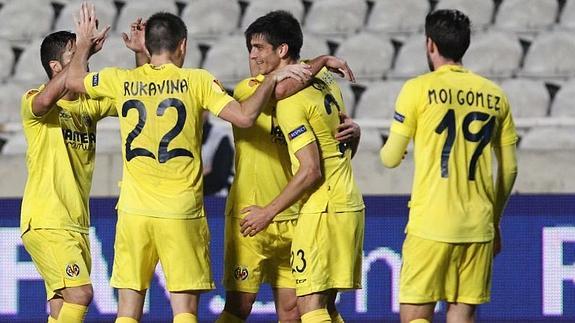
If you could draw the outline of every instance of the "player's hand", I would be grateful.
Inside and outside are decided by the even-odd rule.
[[[310,80],[312,76],[311,70],[309,65],[296,63],[297,64],[291,64],[283,67],[275,71],[270,74],[277,83],[287,78],[292,78],[297,80],[300,82],[304,83]]]
[[[74,18],[76,37],[76,44],[77,48],[89,48],[91,54],[95,53],[101,49],[110,29],[109,25],[102,30],[98,31],[98,24],[96,16],[94,3],[82,2],[80,10]]]
[[[340,124],[338,125],[337,132],[335,136],[335,139],[341,142],[345,142],[349,141],[353,138],[358,138],[361,134],[361,130],[358,124],[352,121],[354,120],[346,114],[341,111],[339,115],[340,117]]]
[[[349,81],[355,82],[355,77],[351,69],[348,65],[346,61],[337,57],[333,56],[328,56],[325,64],[326,68],[332,72],[337,74]]]
[[[249,236],[253,237],[253,236],[267,228],[270,223],[272,222],[274,215],[269,213],[266,209],[255,205],[253,205],[248,207],[241,210],[242,214],[248,213],[245,218],[240,221],[240,231],[244,237]]]
[[[494,257],[498,255],[502,250],[502,244],[501,231],[499,227],[497,227],[495,231],[495,234],[493,242],[493,255]]]
[[[138,18],[137,20],[130,25],[130,35],[126,34],[127,33],[122,33],[122,37],[125,44],[127,48],[128,48],[136,53],[144,53],[148,56],[150,56],[145,46],[145,30],[146,22],[142,22],[142,18]]]

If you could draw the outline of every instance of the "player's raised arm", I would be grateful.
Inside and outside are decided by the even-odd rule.
[[[219,117],[241,128],[247,128],[253,125],[263,106],[271,99],[273,91],[277,83],[287,78],[292,78],[299,82],[306,82],[311,75],[308,64],[293,64],[288,65],[269,74],[258,88],[255,93],[246,100],[240,103],[236,101],[232,101],[226,105],[220,113]]]
[[[83,2],[78,15],[74,17],[76,32],[76,51],[71,61],[66,81],[66,86],[69,90],[80,93],[87,93],[83,82],[85,77],[88,73],[86,68],[89,57],[101,49],[111,26],[109,26],[98,32],[94,4]]]
[[[328,68],[331,71],[343,77],[348,81],[355,82],[355,78],[351,69],[345,60],[334,56],[326,55],[321,55],[307,62],[310,67],[310,71],[312,75],[316,75],[324,67]],[[309,85],[309,81],[304,83],[303,83],[291,78],[283,80],[277,84],[274,95],[275,94],[275,99],[280,100],[290,96]]]
[[[32,100],[32,111],[35,116],[39,117],[44,115],[50,111],[54,107],[56,102],[65,95],[67,91],[65,85],[66,75],[67,77],[68,66],[61,68],[60,72],[54,75],[45,86],[42,90],[38,92]],[[59,67],[61,65],[58,63]]]
[[[136,66],[141,66],[150,62],[150,55],[148,51],[145,46],[145,29],[146,23],[141,18],[137,18],[137,20],[130,25],[130,35],[122,32],[122,37],[125,44],[127,48],[133,51],[135,55]]]

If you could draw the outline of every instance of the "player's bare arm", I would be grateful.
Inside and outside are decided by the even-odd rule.
[[[135,54],[136,66],[141,66],[150,62],[150,55],[145,46],[145,29],[146,23],[141,18],[137,18],[137,20],[130,25],[130,36],[126,33],[122,33],[122,37],[125,44],[128,49],[132,50]]]
[[[111,26],[109,26],[98,32],[94,4],[83,2],[78,15],[74,17],[76,33],[76,51],[71,61],[66,81],[66,87],[73,92],[82,93],[87,93],[83,83],[84,78],[88,73],[85,67],[90,56],[101,49]]]
[[[361,129],[359,125],[353,121],[353,119],[346,114],[340,111],[340,118],[341,122],[338,126],[336,136],[335,134],[335,139],[341,142],[349,142],[352,152],[352,158],[354,157],[357,151],[359,145],[361,134]]]
[[[348,65],[346,61],[337,57],[328,55],[323,55],[315,58],[308,62],[307,62],[310,67],[310,71],[312,75],[315,75],[324,67],[337,74],[349,81],[355,82],[355,78],[351,69]],[[302,89],[309,85],[309,82],[302,83],[292,79],[286,79],[276,85],[275,94],[276,100],[280,100],[288,97],[298,92]]]
[[[255,93],[246,100],[240,103],[236,101],[232,101],[226,105],[220,113],[219,117],[241,128],[247,128],[252,126],[257,118],[263,107],[271,98],[272,94],[277,83],[288,78],[292,78],[296,81],[302,83],[307,81],[312,75],[307,64],[291,64],[277,70],[269,74],[258,88]]]
[[[494,226],[495,230],[494,247],[494,256],[501,252],[502,248],[502,241],[500,227],[500,221],[507,202],[511,193],[518,171],[516,156],[516,146],[514,144],[501,147],[495,147],[494,150],[498,163],[498,171],[495,188],[496,189],[495,194],[496,199],[494,205]]]
[[[54,76],[37,95],[33,98],[32,105],[32,111],[34,115],[39,117],[44,115],[50,111],[55,105],[55,103],[67,93],[67,90],[65,86],[65,82],[67,74],[68,67],[63,67],[61,71]]]
[[[253,205],[243,209],[241,213],[247,213],[246,217],[240,222],[241,227],[240,231],[245,236],[253,236],[267,227],[272,221],[275,216],[297,201],[308,190],[318,183],[322,177],[318,144],[314,141],[300,149],[295,154],[300,164],[299,169],[279,195],[273,201],[263,208],[259,206]]]
[[[394,168],[400,165],[401,162],[405,156],[407,147],[411,139],[411,138],[401,135],[392,131],[389,136],[384,146],[380,151],[380,157],[381,161],[385,167],[390,168]]]

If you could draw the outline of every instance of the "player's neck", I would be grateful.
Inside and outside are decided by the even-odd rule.
[[[152,55],[150,59],[150,64],[154,66],[160,66],[166,64],[175,64],[175,61],[170,53],[164,53],[166,52],[159,54],[155,55]]]
[[[437,70],[441,67],[447,65],[455,65],[462,66],[462,62],[461,61],[457,61],[459,62],[450,59],[440,58],[434,62],[434,69]]]

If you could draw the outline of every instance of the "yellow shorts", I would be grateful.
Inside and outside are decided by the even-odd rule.
[[[116,230],[114,261],[111,281],[111,285],[116,288],[126,288],[141,291],[149,288],[156,265],[160,261],[167,285],[167,289],[171,292],[194,290],[195,291],[210,290],[215,288],[211,271],[210,262],[209,244],[210,236],[206,218],[202,217],[193,219],[169,219],[135,215],[119,212]]]
[[[240,231],[240,218],[226,216],[225,235],[224,285],[226,290],[253,293],[258,293],[261,283],[268,283],[274,288],[295,288],[295,282],[291,272],[290,257],[291,243],[297,220],[289,220],[272,222],[265,230],[252,237],[244,237]]]
[[[67,230],[53,229],[30,229],[23,234],[22,239],[26,250],[31,256],[33,262],[44,281],[48,300],[52,299],[56,295],[61,296],[60,290],[64,288],[75,287],[91,284],[90,276],[91,266],[91,262],[90,247],[88,234],[85,234]]]
[[[362,253],[364,234],[364,210],[352,212],[341,212],[335,213],[329,212],[310,214],[300,214],[292,243],[291,256],[292,271],[296,284],[296,294],[300,296],[332,289],[345,290],[361,288]]]
[[[417,304],[435,302],[441,300],[449,302],[459,302],[469,304],[480,304],[489,302],[490,297],[491,274],[493,255],[493,248],[492,241],[477,243],[447,243],[424,239],[408,234],[403,245],[403,262],[400,277],[400,290],[399,297],[400,303]]]

